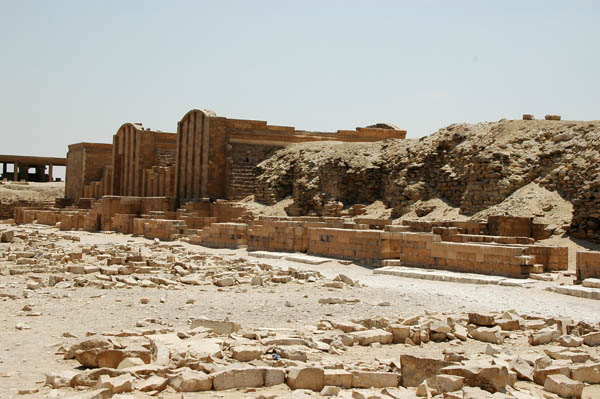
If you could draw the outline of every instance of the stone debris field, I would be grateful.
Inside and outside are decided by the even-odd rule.
[[[200,247],[183,242],[164,242],[114,233],[63,232],[54,227],[29,224],[3,227],[0,248],[0,296],[2,303],[0,369],[0,396],[4,398],[285,398],[326,397],[365,398],[600,398],[600,327],[597,301],[560,295],[546,290],[550,283],[538,280],[522,280],[525,284],[483,285],[413,279],[378,273],[350,262],[300,255],[282,257],[239,249],[221,250]],[[490,289],[490,303],[485,304],[486,296],[468,296],[469,286]],[[426,289],[435,283],[439,292]]]

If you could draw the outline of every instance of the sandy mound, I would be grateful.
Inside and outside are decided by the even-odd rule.
[[[19,201],[38,201],[42,202],[47,201],[54,201],[55,198],[64,197],[64,182],[42,183],[35,183],[31,182],[26,184],[20,184],[8,183],[0,185],[0,201],[5,203]]]

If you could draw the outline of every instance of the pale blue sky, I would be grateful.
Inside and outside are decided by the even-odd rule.
[[[82,141],[108,142],[123,122],[143,122],[146,127],[175,132],[177,122],[190,108],[210,108],[222,116],[263,120],[310,130],[334,130],[390,121],[408,130],[408,137],[421,137],[453,122],[472,122],[519,118],[525,112],[541,117],[548,113],[561,114],[564,119],[600,119],[600,1],[164,1],[58,1],[0,0],[0,26],[1,74],[0,119],[3,138],[0,153],[65,156],[68,144]]]

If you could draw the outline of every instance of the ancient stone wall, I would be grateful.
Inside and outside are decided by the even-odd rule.
[[[557,192],[563,199],[572,203],[574,208],[570,231],[576,237],[600,241],[600,145],[600,122],[551,121],[502,121],[491,123],[452,125],[420,140],[403,140],[346,146],[301,144],[281,150],[260,165],[260,172],[255,185],[259,200],[270,204],[292,195],[294,201],[293,208],[305,214],[310,212],[319,214],[329,201],[340,201],[346,206],[357,202],[370,203],[379,200],[392,209],[394,218],[403,215],[415,201],[438,198],[460,208],[462,213],[470,215],[499,204],[517,190],[533,182],[547,190]],[[352,185],[354,181],[360,181],[362,189],[343,189]]]
[[[359,142],[369,142],[393,138],[405,138],[406,131],[384,128],[359,128],[355,131],[341,130],[335,133],[299,131],[292,127],[268,125],[265,121],[233,119],[218,117],[211,111],[193,110],[186,114],[178,124],[176,193],[181,202],[201,198],[216,198],[239,199],[257,192],[254,186],[255,166],[270,156],[273,150],[295,143],[316,141]]]
[[[46,208],[52,206],[52,202],[39,201],[25,200],[17,200],[8,202],[4,201],[0,201],[0,220],[7,219],[13,219],[15,214],[15,209],[19,207],[31,207]]]
[[[270,156],[283,146],[254,144],[236,143],[235,142],[230,144],[231,149],[227,160],[229,165],[227,178],[228,182],[227,187],[227,198],[233,200],[239,200],[256,193],[256,185],[257,171],[256,166]]]
[[[170,173],[166,173],[167,181],[164,174],[158,171],[145,172],[155,166],[169,167],[174,165],[176,150],[176,134],[160,132],[145,129],[139,124],[125,123],[113,137],[112,174],[112,188],[111,195],[135,196],[149,196],[149,194],[158,192],[171,193]],[[150,182],[149,183],[149,179],[159,180]],[[160,184],[160,187],[155,187],[154,184]],[[160,181],[161,175],[164,180]]]
[[[577,278],[581,281],[588,278],[593,278],[600,279],[600,251],[578,251],[576,255],[576,264]]]
[[[112,155],[112,145],[100,143],[80,143],[70,145],[67,157],[66,179],[65,186],[65,198],[69,199],[76,202],[81,198],[85,196],[85,186],[92,182],[100,180],[106,174],[105,169],[111,165]]]

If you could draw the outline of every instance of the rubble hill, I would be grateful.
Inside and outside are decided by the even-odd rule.
[[[438,199],[458,208],[461,214],[470,216],[502,203],[516,191],[529,184],[557,194],[572,205],[572,215],[568,229],[574,237],[600,241],[600,121],[502,120],[475,124],[453,124],[421,139],[390,140],[374,143],[304,143],[286,147],[258,165],[257,201],[270,204],[291,196],[294,202],[286,210],[291,214],[322,214],[326,204],[337,200],[345,206],[361,203],[366,204],[381,201],[392,210],[392,217],[397,218],[407,213],[416,202]],[[540,201],[538,215],[549,211],[547,205]]]

